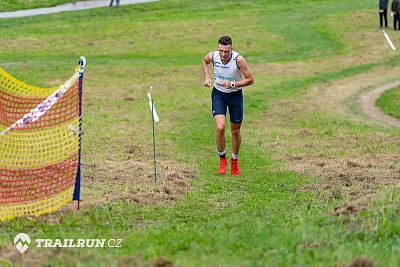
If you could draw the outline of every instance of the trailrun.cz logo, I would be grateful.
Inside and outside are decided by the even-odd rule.
[[[20,233],[16,235],[14,239],[14,243],[16,247],[20,253],[24,253],[28,248],[31,242],[30,238],[27,234],[23,233]]]
[[[37,248],[121,248],[123,239],[80,239],[82,238],[76,239],[58,239],[36,238],[34,244]],[[31,239],[27,234],[23,233],[18,233],[14,239],[14,243],[19,252],[23,253],[27,250],[31,243]]]

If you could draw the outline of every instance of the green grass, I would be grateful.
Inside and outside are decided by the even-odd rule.
[[[190,166],[198,174],[191,182],[193,189],[172,205],[137,205],[130,199],[115,201],[104,199],[100,206],[84,206],[80,212],[54,212],[59,223],[40,218],[21,218],[2,223],[0,239],[1,263],[18,265],[29,260],[59,266],[149,266],[162,256],[178,266],[346,266],[359,256],[372,260],[379,266],[394,266],[400,261],[398,236],[400,231],[395,189],[379,187],[383,200],[377,199],[367,211],[356,216],[331,216],[333,208],[349,201],[351,197],[338,187],[324,190],[302,190],[307,184],[323,185],[326,181],[316,176],[298,173],[286,168],[287,154],[334,160],[349,157],[369,157],[396,153],[398,130],[377,126],[357,112],[356,100],[350,99],[336,109],[349,108],[345,114],[307,104],[311,93],[317,87],[321,91],[343,81],[357,80],[359,76],[380,77],[376,72],[396,68],[397,56],[385,50],[377,55],[371,51],[380,51],[382,41],[371,14],[376,14],[376,5],[361,0],[231,1],[190,1],[173,0],[140,5],[124,6],[118,10],[98,9],[16,19],[0,20],[0,66],[27,83],[43,86],[55,86],[67,79],[80,55],[87,55],[88,62],[84,85],[84,118],[83,165],[93,163],[102,167],[106,162],[128,164],[131,160],[152,163],[151,128],[146,92],[154,84],[153,96],[161,120],[156,129],[159,161],[171,160],[182,166]],[[217,160],[214,142],[214,127],[210,112],[210,90],[202,86],[201,61],[205,54],[215,48],[218,37],[223,34],[231,34],[236,49],[246,58],[255,77],[255,85],[245,89],[245,119],[243,127],[243,142],[240,156],[241,178],[215,175]],[[13,237],[22,231],[34,238],[124,238],[121,249],[33,249],[21,259],[11,255]],[[101,185],[94,190],[89,178],[97,170],[83,167],[82,200],[99,199],[119,186],[109,175],[100,173],[93,177]],[[13,6],[11,1],[1,1],[0,10],[10,10]],[[135,147],[134,159],[126,155],[126,147]],[[388,74],[374,83],[392,80],[395,74]],[[362,83],[359,88],[348,88],[355,93],[365,89]],[[121,188],[137,181],[136,176]],[[361,14],[357,21],[353,18],[354,14]],[[311,134],[298,135],[305,130]]]
[[[396,89],[388,90],[381,95],[376,102],[376,106],[382,111],[390,116],[394,117],[395,118],[400,119],[400,89],[398,88]]]
[[[0,3],[0,12],[11,11],[27,9],[39,8],[46,7],[50,7],[66,3],[71,3],[74,1],[70,0],[2,0]],[[86,0],[80,0],[83,1],[88,1]]]

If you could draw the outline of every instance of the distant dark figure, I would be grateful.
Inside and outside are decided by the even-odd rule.
[[[118,9],[119,6],[120,0],[116,0],[116,6]],[[111,0],[109,6],[111,8],[113,4],[114,0]]]
[[[387,12],[388,0],[379,0],[379,8],[380,26],[382,29],[383,25],[383,18],[385,22],[385,27],[389,26],[388,25],[387,20]]]
[[[400,0],[393,0],[391,8],[392,13],[394,20],[394,30],[400,30]]]

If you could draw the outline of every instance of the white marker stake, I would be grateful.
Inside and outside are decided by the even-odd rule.
[[[155,122],[159,122],[159,118],[156,111],[154,106],[154,102],[151,97],[150,93],[153,89],[153,85],[152,87],[151,85],[150,90],[147,95],[149,100],[150,109],[152,113],[152,137],[154,153],[154,182],[156,185],[157,181],[157,176],[156,157],[156,152],[155,133]]]
[[[389,37],[385,31],[384,29],[383,32],[383,33],[388,43],[392,49],[392,50],[396,50],[396,49]]]

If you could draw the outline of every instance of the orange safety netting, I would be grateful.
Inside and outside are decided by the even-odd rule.
[[[22,216],[32,215],[36,216],[53,211],[73,200],[79,200],[80,182],[81,101],[82,91],[83,67],[76,71],[70,79],[58,88],[40,88],[27,85],[13,77],[0,68],[0,221]]]

